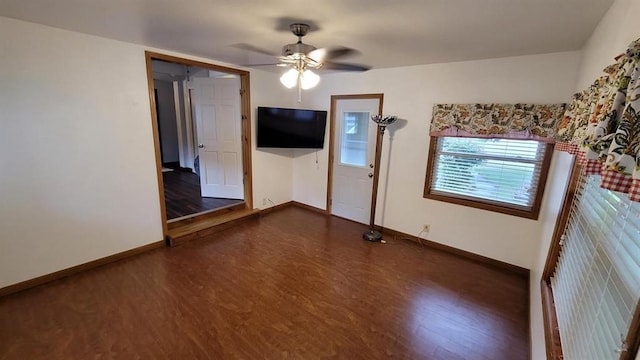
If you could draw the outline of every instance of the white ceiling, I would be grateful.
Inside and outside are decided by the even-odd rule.
[[[313,1],[293,0],[64,0],[0,0],[0,15],[85,33],[214,59],[240,65],[274,62],[271,57],[235,48],[233,44],[246,43],[278,53],[284,44],[295,42],[296,38],[288,31],[288,23],[309,22],[313,29],[304,41],[317,47],[341,45],[360,50],[361,54],[343,60],[349,62],[365,64],[378,68],[577,50],[581,48],[614,0],[319,0]]]

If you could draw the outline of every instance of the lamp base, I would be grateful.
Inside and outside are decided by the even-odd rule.
[[[382,240],[382,233],[378,231],[374,230],[369,230],[364,233],[363,234],[363,239],[372,242],[378,242]]]

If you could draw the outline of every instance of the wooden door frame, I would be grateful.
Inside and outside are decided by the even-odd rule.
[[[155,151],[156,167],[161,217],[162,219],[163,237],[168,236],[168,227],[165,202],[163,177],[162,176],[162,166],[160,156],[160,145],[157,121],[156,102],[155,103],[153,77],[152,60],[157,60],[171,62],[184,65],[198,67],[220,72],[235,74],[240,77],[241,115],[242,160],[243,168],[244,197],[245,209],[253,209],[252,180],[251,147],[251,112],[250,89],[250,74],[248,71],[202,62],[149,51],[145,51],[145,55],[149,95],[154,146]]]
[[[336,105],[338,100],[379,100],[378,114],[382,114],[384,94],[382,93],[371,93],[369,94],[334,95],[331,96],[330,119],[330,130],[328,160],[328,178],[327,187],[326,210],[326,214],[331,215],[332,205],[333,176],[334,154],[335,136],[336,138]],[[380,148],[379,137],[376,137],[376,149]]]

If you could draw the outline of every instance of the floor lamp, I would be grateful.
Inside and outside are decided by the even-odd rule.
[[[384,133],[387,126],[393,123],[397,120],[397,116],[381,115],[374,115],[370,118],[377,124],[377,136],[375,154],[375,163],[373,171],[373,179],[371,203],[370,222],[369,230],[363,234],[363,239],[368,241],[377,242],[382,240],[382,233],[374,228],[375,215],[376,209],[377,195],[379,176],[381,155],[383,138]]]

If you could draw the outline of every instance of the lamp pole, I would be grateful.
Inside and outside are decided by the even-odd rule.
[[[397,120],[397,116],[381,115],[373,115],[372,119],[377,125],[377,136],[375,154],[373,174],[371,205],[369,230],[363,233],[363,239],[373,242],[377,242],[382,240],[382,232],[375,230],[375,217],[379,176],[383,137],[386,127]]]

